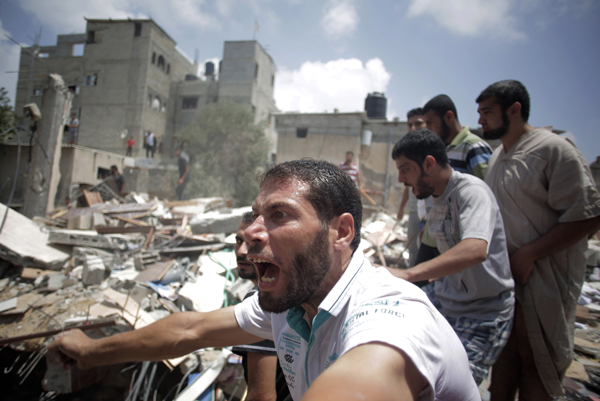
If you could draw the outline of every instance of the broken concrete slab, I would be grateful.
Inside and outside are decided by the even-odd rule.
[[[39,226],[23,215],[9,208],[6,221],[0,236],[0,258],[4,259],[15,265],[24,266],[46,268],[57,270],[61,268],[70,255],[54,247],[48,245],[48,233],[43,231]],[[0,216],[4,216],[6,210],[6,206],[0,203]]]
[[[127,250],[127,244],[113,237],[99,235],[95,231],[79,232],[75,230],[62,230],[49,232],[48,243],[57,244],[70,245],[86,247],[101,248],[106,249]]]
[[[107,277],[108,273],[105,265],[100,257],[93,255],[85,255],[83,272],[82,275],[82,281],[84,285],[97,285],[101,283]]]
[[[190,220],[189,224],[194,234],[217,233],[231,233],[236,232],[238,227],[242,220],[242,214],[251,210],[251,206],[239,208],[231,209],[220,211],[216,211],[197,215]]]

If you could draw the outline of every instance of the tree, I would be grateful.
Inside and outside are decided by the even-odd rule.
[[[179,142],[190,157],[190,166],[191,180],[186,191],[189,196],[216,196],[231,197],[237,206],[250,205],[258,193],[257,174],[261,172],[267,161],[269,144],[264,134],[265,123],[255,125],[253,113],[249,105],[229,102],[210,104],[199,111],[193,122],[185,128],[178,137]]]
[[[7,96],[8,92],[4,87],[0,87],[0,134],[4,132],[15,125],[15,119],[14,114],[10,105],[10,98]]]

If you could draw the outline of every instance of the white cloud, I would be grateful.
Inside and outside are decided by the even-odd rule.
[[[330,0],[325,8],[325,14],[321,21],[321,24],[327,36],[334,41],[353,33],[358,26],[359,21],[359,17],[352,0]]]
[[[330,61],[326,63],[305,61],[298,70],[289,70],[282,67],[277,73],[275,91],[275,99],[278,108],[283,111],[318,112],[327,111],[331,112],[336,108],[343,112],[360,111],[364,110],[364,102],[368,92],[385,92],[391,76],[380,59],[376,58],[369,60],[365,64],[360,60],[353,58]]]
[[[20,47],[5,36],[8,32],[2,28],[2,23],[0,20],[0,54],[2,55],[0,58],[0,87],[5,87],[8,92],[8,96],[11,101],[11,105],[14,106],[14,104],[16,93],[16,87],[18,75],[17,73],[11,73],[6,71],[17,71],[19,67],[20,51]]]
[[[43,0],[20,0],[19,5],[26,11],[34,15],[41,21],[55,32],[60,33],[79,33],[85,30],[85,22],[84,17],[96,19],[110,18],[114,19],[133,18],[152,18],[167,31],[180,31],[185,28],[216,28],[220,26],[218,20],[213,16],[201,10],[205,0],[173,0],[169,1],[155,0],[89,0],[85,1],[73,0],[63,0],[59,2]]]
[[[525,39],[525,34],[516,28],[516,18],[509,13],[513,7],[514,0],[411,0],[407,15],[410,18],[425,16],[431,17],[442,27],[455,34],[462,36],[470,36],[489,35],[512,40]]]

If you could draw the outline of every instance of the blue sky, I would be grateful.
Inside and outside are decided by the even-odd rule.
[[[423,104],[436,94],[445,93],[455,101],[461,124],[478,127],[475,97],[488,85],[502,79],[518,79],[526,85],[532,98],[530,123],[535,126],[551,125],[568,133],[590,163],[600,154],[600,45],[600,2],[596,0],[377,0],[306,0],[86,0],[0,0],[0,86],[5,86],[14,99],[17,74],[5,72],[18,69],[19,48],[5,34],[25,45],[31,45],[36,33],[42,28],[41,45],[54,45],[58,34],[81,33],[85,31],[85,18],[152,18],[176,40],[180,49],[192,59],[198,50],[200,63],[221,58],[224,40],[252,40],[258,22],[256,38],[269,53],[277,65],[275,97],[277,105],[282,111],[362,111],[367,92],[382,91],[388,99],[388,118],[398,117],[405,121],[406,110]]]

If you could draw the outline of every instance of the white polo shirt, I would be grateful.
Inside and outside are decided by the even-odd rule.
[[[312,382],[337,359],[356,346],[374,342],[385,343],[406,353],[430,384],[419,396],[418,400],[467,400],[480,401],[479,392],[470,372],[466,353],[458,337],[442,315],[433,306],[422,291],[412,284],[394,277],[385,268],[374,268],[360,251],[355,253],[350,264],[340,279],[321,304],[312,324],[312,331],[305,318],[305,311],[300,306],[279,314],[266,313],[259,307],[258,294],[235,306],[235,316],[241,328],[257,336],[273,340],[293,400],[300,400]]]

